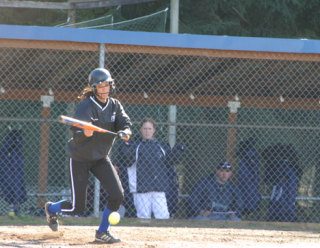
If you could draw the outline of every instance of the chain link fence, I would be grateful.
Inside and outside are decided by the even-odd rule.
[[[0,214],[6,215],[10,210],[22,215],[43,215],[43,202],[70,198],[68,166],[67,142],[71,135],[69,128],[58,123],[58,116],[62,114],[72,116],[77,102],[77,96],[86,84],[89,72],[101,64],[101,54],[116,83],[115,97],[121,101],[133,122],[133,140],[139,140],[140,121],[147,116],[157,121],[157,138],[172,145],[180,144],[185,147],[182,155],[168,175],[172,183],[166,195],[171,218],[196,218],[207,215],[209,210],[218,215],[227,212],[228,218],[236,214],[243,220],[311,222],[319,222],[320,209],[319,118],[319,84],[320,80],[319,56],[310,54],[292,54],[204,50],[175,48],[146,47],[106,44],[102,52],[98,44],[63,42],[2,40],[0,50],[0,117],[1,121]],[[125,217],[135,217],[135,209],[128,185],[127,170],[120,151],[121,143],[116,141],[111,156],[119,171],[125,190]],[[95,181],[91,178],[87,196],[87,212],[82,215],[91,215],[107,201],[107,194],[101,189],[98,207],[95,196]],[[225,169],[219,174],[233,174],[226,185],[216,184],[217,165],[226,161],[232,164],[232,173]],[[219,192],[217,197],[211,192]]]

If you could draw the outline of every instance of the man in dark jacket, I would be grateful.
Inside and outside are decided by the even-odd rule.
[[[299,181],[296,169],[292,165],[288,160],[279,161],[279,168],[277,172],[279,174],[278,179],[273,186],[269,204],[267,210],[267,219],[270,221],[279,221],[292,222],[297,221],[296,204],[296,199],[298,191],[298,185]]]
[[[258,152],[255,146],[255,139],[251,138],[247,138],[249,139],[240,142],[238,152],[237,150],[238,161],[239,161],[236,180],[239,191],[242,210],[241,209],[242,214],[249,214],[257,210],[258,210],[261,199],[261,195],[259,190],[260,182],[260,161]]]
[[[25,186],[24,160],[23,149],[23,135],[21,130],[13,129],[4,137],[1,149],[0,150],[0,196],[2,191],[5,201],[11,205],[10,214],[18,214],[20,205],[27,200],[27,194]]]
[[[190,196],[190,204],[191,210],[197,215],[192,219],[203,220],[222,220],[239,221],[239,208],[240,210],[239,201],[239,195],[238,191],[236,187],[230,180],[232,176],[232,168],[231,164],[227,162],[219,163],[216,169],[216,173],[202,179],[196,184]]]
[[[128,180],[130,192],[133,193],[133,198],[138,218],[150,219],[153,214],[156,219],[167,219],[170,217],[166,193],[167,193],[170,186],[168,174],[169,169],[178,158],[178,154],[184,149],[180,144],[171,149],[170,145],[159,141],[154,137],[156,129],[156,124],[154,120],[150,118],[146,118],[142,121],[140,131],[142,140],[126,143],[128,144],[122,146],[121,152],[126,160],[125,164],[128,165]]]
[[[279,144],[281,143],[269,146],[264,150],[262,154],[265,160],[266,167],[265,168],[264,180],[266,184],[270,189],[271,192],[269,204],[267,208],[267,220],[272,221],[283,221],[287,222],[289,221],[293,222],[297,220],[297,212],[296,199],[298,192],[299,181],[302,174],[302,170],[299,165],[299,156],[294,146],[290,144]]]

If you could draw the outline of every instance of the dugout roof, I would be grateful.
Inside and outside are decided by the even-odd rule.
[[[122,31],[81,29],[54,27],[41,27],[6,25],[0,25],[0,37],[2,46],[7,46],[6,41],[23,50],[19,55],[9,49],[7,56],[0,56],[1,71],[7,71],[8,79],[1,83],[6,87],[6,83],[10,81],[9,88],[45,89],[49,81],[52,88],[67,91],[79,91],[79,75],[86,75],[92,68],[83,63],[71,63],[62,68],[58,75],[52,73],[50,67],[44,66],[49,57],[52,63],[60,60],[59,53],[70,42],[78,48],[67,53],[72,53],[73,58],[80,59],[84,56],[89,60],[97,60],[97,56],[90,49],[86,51],[86,44],[96,44],[97,50],[100,44],[106,44],[108,53],[107,58],[111,62],[108,67],[113,73],[119,93],[142,93],[162,95],[174,101],[176,95],[183,95],[187,98],[191,95],[207,97],[232,97],[241,92],[241,97],[277,97],[317,99],[320,94],[320,76],[317,65],[320,59],[320,40],[257,38],[198,35],[154,33]],[[18,44],[20,40],[29,41],[30,46],[35,49],[30,53]],[[29,75],[24,75],[23,81],[15,79],[21,78],[19,68],[30,66]],[[49,50],[38,47],[38,43],[32,47],[33,41],[46,42],[45,48],[53,47]],[[15,59],[15,64],[11,63],[9,59]],[[213,102],[206,99],[208,105]],[[26,65],[25,57],[29,57]],[[214,101],[219,102],[219,98]]]

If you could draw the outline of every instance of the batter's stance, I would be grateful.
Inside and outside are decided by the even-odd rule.
[[[78,214],[85,210],[86,198],[86,191],[90,171],[99,180],[102,186],[108,193],[108,202],[106,207],[103,212],[101,223],[96,233],[95,238],[96,241],[109,244],[120,242],[120,239],[114,238],[109,231],[109,226],[108,217],[111,212],[118,210],[124,196],[123,189],[118,176],[108,156],[114,141],[114,136],[107,133],[101,133],[80,129],[72,126],[73,137],[68,144],[68,148],[70,155],[70,175],[71,181],[72,201],[63,200],[58,202],[47,202],[45,205],[45,211],[48,224],[53,231],[57,231],[59,226],[57,214],[61,212],[65,214]],[[130,128],[132,124],[119,101],[108,96],[114,88],[114,82],[109,71],[103,68],[96,68],[89,75],[89,85],[84,88],[80,96],[78,98],[82,101],[76,106],[75,118],[85,121],[89,121],[93,124],[117,133],[120,138],[126,141],[130,139],[131,133]]]

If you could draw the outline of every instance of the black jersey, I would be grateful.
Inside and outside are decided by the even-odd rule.
[[[131,127],[131,122],[129,117],[125,112],[120,102],[113,98],[109,98],[107,104],[103,106],[93,97],[91,96],[80,102],[75,111],[75,118],[85,121],[91,122],[93,124],[102,128],[115,132]],[[71,158],[78,161],[89,161],[98,160],[106,157],[109,153],[115,138],[112,134],[95,132],[91,137],[86,137],[83,132],[83,130],[72,126],[73,137],[68,144],[68,148]]]

